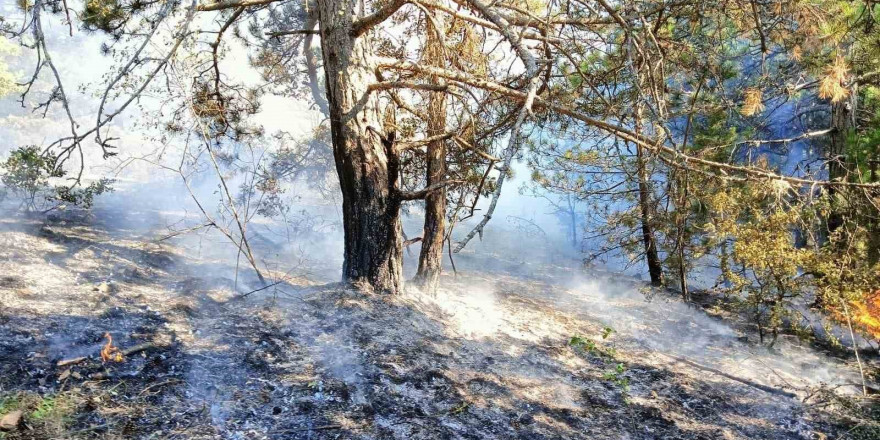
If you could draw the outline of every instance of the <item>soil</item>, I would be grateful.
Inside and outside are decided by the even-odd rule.
[[[774,352],[761,348],[745,327],[723,322],[668,298],[646,301],[633,280],[622,283],[607,295],[594,276],[574,275],[564,268],[527,268],[525,276],[473,271],[444,275],[441,289],[430,294],[413,291],[397,296],[372,295],[302,277],[241,297],[250,275],[200,250],[193,240],[154,240],[161,225],[144,219],[145,213],[113,211],[97,213],[67,212],[45,217],[6,216],[0,223],[0,413],[24,409],[23,425],[0,436],[9,439],[399,439],[656,439],[821,439],[851,431],[855,425],[807,398],[826,385],[800,377],[807,369],[828,380],[856,377],[851,360],[831,358],[797,342],[782,343]],[[108,331],[118,349],[140,348],[119,362],[100,360]]]

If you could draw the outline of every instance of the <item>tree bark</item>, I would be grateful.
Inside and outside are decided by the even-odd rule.
[[[356,37],[352,31],[353,18],[358,6],[355,0],[322,0],[317,3],[334,157],[343,199],[344,259],[342,280],[363,289],[396,294],[402,287],[402,247],[400,219],[400,200],[398,186],[398,157],[395,148],[393,127],[382,127],[380,102],[375,94],[369,93],[368,86],[376,78],[369,33]]]
[[[576,206],[572,200],[572,195],[568,193],[567,198],[567,206],[570,224],[570,237],[573,250],[578,248],[577,218]]]
[[[643,150],[641,146],[637,146],[637,155],[639,204],[641,217],[641,224],[642,236],[648,270],[652,286],[658,286],[662,285],[662,264],[659,257],[651,221],[651,205],[650,190]]]
[[[435,289],[442,269],[443,247],[446,230],[446,204],[447,192],[445,187],[426,195],[425,204],[425,217],[422,243],[417,274],[414,281],[425,289],[431,290]],[[445,139],[431,142],[427,145],[426,158],[427,165],[426,178],[427,188],[445,180],[447,172]],[[446,104],[445,93],[431,91],[428,106],[427,137],[442,135],[446,130]],[[430,66],[443,67],[444,49],[439,33],[443,33],[443,29],[436,29],[440,25],[438,17],[433,20],[428,20],[424,59]],[[442,80],[436,77],[431,77],[431,84],[440,85]]]
[[[639,202],[642,237],[645,253],[646,261],[652,286],[658,286],[662,285],[663,279],[662,263],[659,257],[651,219],[651,189],[646,166],[646,162],[643,149],[640,145],[636,145],[636,159],[638,184]],[[642,119],[642,103],[636,104],[635,119],[635,126],[637,133],[641,133]]]
[[[852,122],[853,108],[856,101],[856,91],[854,87],[852,100],[844,100],[837,103],[832,103],[831,120],[832,131],[830,137],[830,146],[828,154],[828,160],[829,180],[845,180],[847,172],[846,142],[850,129],[855,126]],[[832,198],[832,209],[827,221],[828,231],[833,232],[842,225],[844,215],[834,206],[833,201],[837,190],[833,187],[829,187],[829,194]]]

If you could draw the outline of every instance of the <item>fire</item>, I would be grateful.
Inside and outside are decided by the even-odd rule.
[[[107,339],[107,343],[103,347],[100,353],[103,362],[113,361],[114,362],[123,362],[124,358],[123,354],[119,348],[113,345],[112,335],[108,332],[103,336]]]
[[[853,302],[854,309],[853,312],[853,319],[855,323],[864,328],[868,334],[876,338],[880,339],[880,289],[879,289],[865,296],[864,302]]]

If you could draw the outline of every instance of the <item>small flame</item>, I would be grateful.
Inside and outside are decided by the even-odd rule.
[[[863,302],[855,302],[850,303],[854,306],[853,316],[853,320],[864,329],[867,333],[876,338],[880,338],[880,288],[875,291],[867,295]]]
[[[103,336],[107,339],[107,343],[103,347],[100,353],[103,362],[113,361],[114,362],[124,362],[124,357],[121,351],[118,347],[114,346],[113,343],[111,334],[108,332]]]

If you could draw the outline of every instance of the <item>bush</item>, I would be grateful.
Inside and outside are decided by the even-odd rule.
[[[5,190],[3,195],[10,193],[21,200],[21,204],[27,211],[42,210],[46,211],[58,208],[65,204],[81,206],[88,209],[93,205],[94,196],[113,191],[111,185],[113,181],[109,179],[101,179],[83,188],[77,184],[70,186],[52,186],[49,178],[59,178],[64,176],[65,172],[57,166],[57,162],[54,157],[45,155],[35,146],[27,146],[14,149],[8,159],[0,164],[6,173],[0,178]]]

